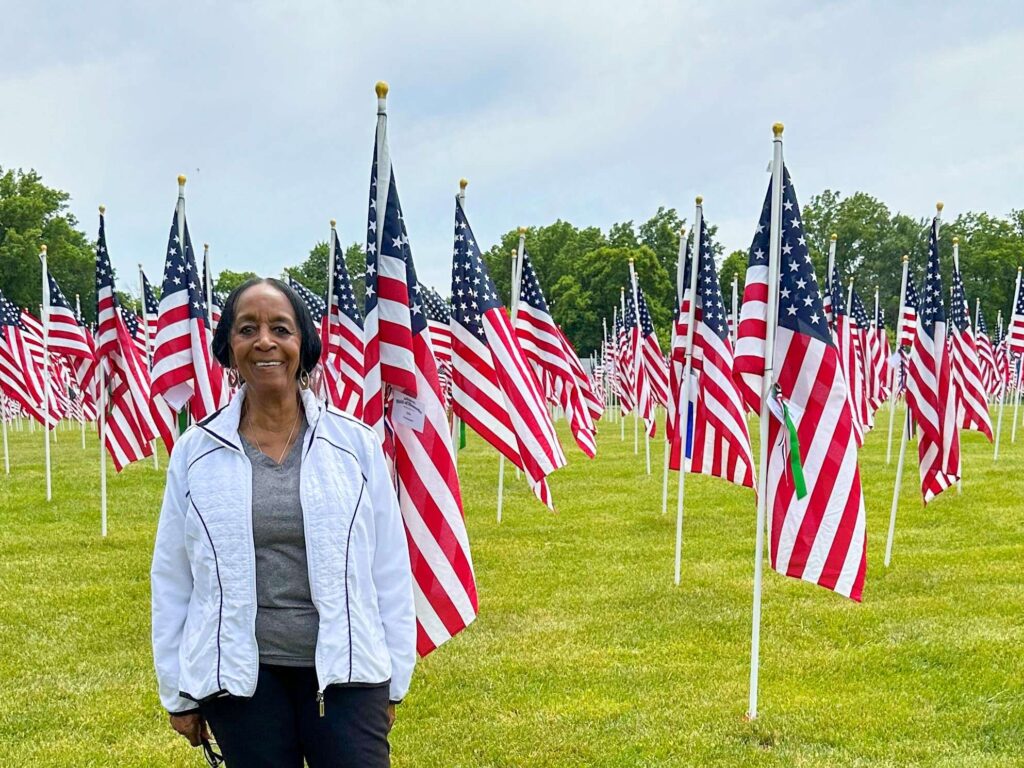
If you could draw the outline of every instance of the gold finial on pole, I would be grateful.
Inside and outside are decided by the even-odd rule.
[[[460,190],[465,190],[468,185],[468,179],[464,178],[461,178],[459,184]]]
[[[100,215],[104,215],[106,209],[105,205],[100,205],[98,209],[100,214]]]
[[[528,229],[524,226],[520,226],[519,228],[518,226],[518,234],[522,236],[526,234],[527,230]]]
[[[838,237],[838,235],[836,233],[832,233],[830,237],[830,240],[834,242],[837,241]]]
[[[179,186],[184,186],[186,183],[186,176],[183,174],[179,174],[181,175],[178,175],[177,179]]]
[[[695,199],[696,204],[698,205],[702,205],[703,199],[702,195],[697,195]]]
[[[376,95],[380,99],[386,99],[389,91],[389,86],[387,82],[383,81],[378,81],[375,86]]]
[[[783,133],[784,129],[784,125],[780,122],[775,122],[772,127],[773,135],[777,138],[781,137]]]
[[[902,262],[906,263],[907,262],[909,261],[909,255],[905,254],[902,258]]]
[[[937,212],[941,213],[944,207],[944,203],[940,201],[936,203],[936,208]]]
[[[959,243],[959,236],[953,236],[952,241],[953,245],[958,245]]]
[[[331,228],[335,228],[336,226],[336,220],[334,219],[330,219],[330,224]]]
[[[686,237],[686,232],[687,231],[685,226],[681,226],[679,231],[680,237],[681,239]]]
[[[47,245],[45,244],[41,244],[40,248],[42,253],[45,254],[47,251]]]

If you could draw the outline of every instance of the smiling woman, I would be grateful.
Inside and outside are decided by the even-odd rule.
[[[209,743],[209,724],[229,765],[264,766],[301,765],[304,757],[309,766],[388,766],[388,736],[397,705],[408,689],[415,658],[415,622],[410,564],[403,524],[379,440],[366,425],[323,405],[309,389],[309,373],[320,359],[319,333],[304,303],[291,288],[278,280],[253,278],[240,286],[228,298],[212,344],[216,358],[242,386],[229,405],[187,431],[175,447],[171,459],[152,566],[153,646],[162,702],[169,712],[172,727],[195,745]]]

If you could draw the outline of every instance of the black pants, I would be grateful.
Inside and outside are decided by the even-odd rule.
[[[302,768],[304,757],[310,768],[386,768],[390,766],[387,713],[389,689],[387,684],[370,687],[352,687],[330,686],[325,690],[323,718],[316,697],[318,686],[314,669],[266,665],[260,664],[256,693],[251,698],[227,697],[212,700],[201,705],[201,713],[208,723],[229,768]]]

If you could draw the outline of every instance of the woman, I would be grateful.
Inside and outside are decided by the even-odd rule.
[[[388,732],[395,718],[395,705],[406,695],[415,661],[415,623],[410,565],[402,519],[377,435],[364,424],[319,402],[307,386],[321,349],[317,330],[303,301],[279,280],[252,278],[230,294],[212,342],[214,356],[242,386],[230,404],[187,431],[173,449],[157,533],[151,575],[154,656],[162,704],[170,714],[171,725],[194,746],[209,740],[208,722],[228,765],[237,766],[342,766],[389,766]]]

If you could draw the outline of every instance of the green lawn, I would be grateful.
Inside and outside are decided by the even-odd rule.
[[[765,570],[760,718],[746,723],[755,495],[715,479],[689,476],[681,587],[672,584],[675,515],[660,513],[662,446],[652,445],[653,476],[644,474],[643,449],[634,456],[630,421],[624,443],[617,424],[603,424],[596,460],[583,459],[560,423],[570,463],[551,483],[559,514],[548,513],[509,472],[503,524],[495,523],[497,455],[476,438],[459,458],[480,601],[480,617],[467,631],[420,663],[391,739],[396,767],[753,765],[758,766],[1024,766],[1024,439],[1011,446],[1007,419],[1000,463],[993,465],[991,447],[975,433],[965,439],[963,496],[950,489],[925,510],[919,499],[915,446],[910,447],[892,568],[882,565],[895,465],[885,465],[886,412],[864,448],[861,465],[869,523],[868,575],[859,606],[827,591]],[[44,502],[41,433],[11,433],[12,474],[0,486],[0,766],[200,766],[206,763],[169,728],[158,702],[150,657],[148,570],[164,475],[146,462],[109,477],[109,536],[99,537],[97,444],[92,434],[83,452],[77,431],[60,431],[54,451],[54,501]]]

